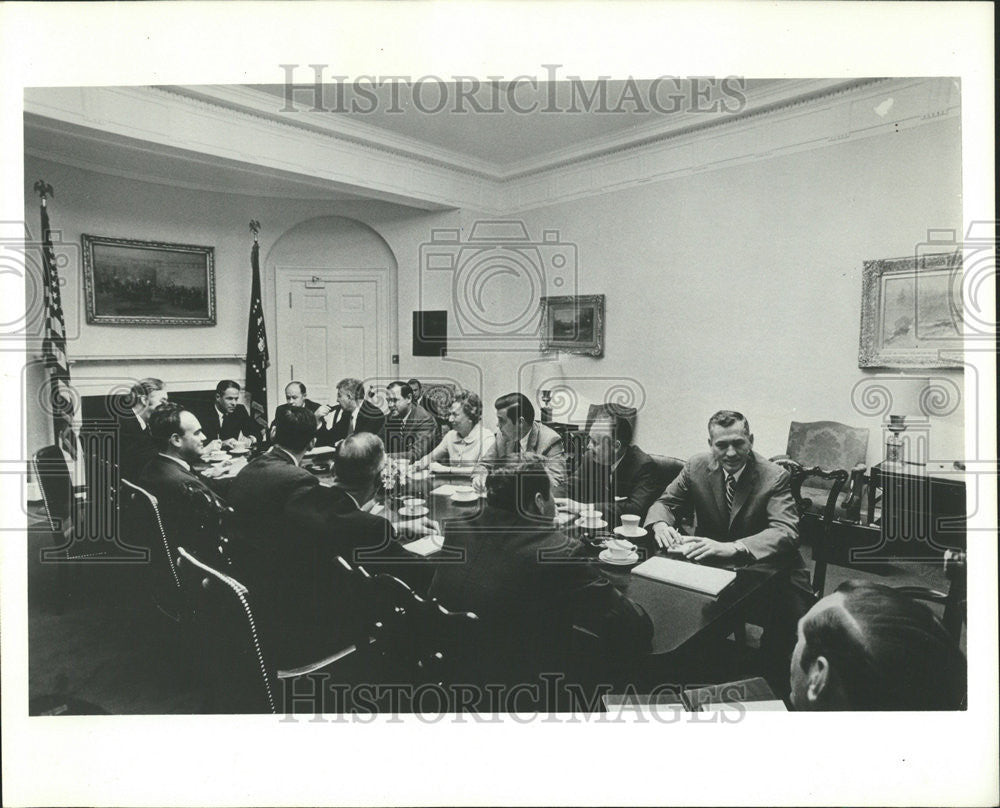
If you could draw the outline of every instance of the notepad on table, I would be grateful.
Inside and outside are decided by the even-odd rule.
[[[423,556],[427,556],[441,550],[444,542],[444,537],[440,535],[426,536],[401,546],[408,551]]]
[[[654,556],[631,570],[632,574],[638,575],[702,593],[715,597],[736,579],[736,572],[658,556]]]

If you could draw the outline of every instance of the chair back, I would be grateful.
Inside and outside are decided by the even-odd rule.
[[[786,456],[804,468],[817,467],[824,469],[846,469],[850,471],[860,466],[865,468],[870,431],[866,428],[856,428],[834,421],[801,422],[791,421],[786,448]],[[828,488],[833,484],[829,481],[817,479],[812,482],[815,487]]]
[[[657,484],[665,490],[668,485],[679,475],[686,462],[676,457],[652,454],[650,456],[656,464],[658,473]]]
[[[44,447],[33,454],[30,460],[32,478],[37,482],[42,499],[43,509],[49,530],[55,533],[61,533],[68,525],[71,513],[72,496],[69,472],[66,462],[58,447],[53,445]]]
[[[193,515],[197,537],[186,537],[185,540],[191,542],[197,540],[197,546],[193,547],[189,544],[189,548],[203,557],[215,559],[221,567],[228,568],[231,563],[228,550],[230,534],[235,530],[236,521],[234,510],[208,489],[194,482],[186,482],[184,486],[184,507]]]
[[[946,592],[927,587],[913,586],[894,587],[898,591],[915,599],[944,606],[942,623],[957,645],[961,639],[961,633],[966,621],[967,609],[966,552],[957,550],[946,550],[943,557],[944,572],[949,584]]]
[[[157,498],[141,487],[123,479],[121,483],[122,493],[121,528],[130,544],[145,549],[148,553],[147,569],[150,593],[157,608],[172,620],[179,622],[183,619],[183,609],[180,593],[181,586],[176,567],[176,547],[168,535],[162,519]]]
[[[272,671],[268,668],[248,589],[237,580],[199,559],[182,547],[178,547],[178,568],[183,588],[199,628],[203,645],[202,659],[210,686],[212,711],[223,713],[276,713]]]
[[[792,494],[800,517],[800,534],[804,540],[811,540],[814,564],[812,584],[813,594],[818,598],[823,598],[828,564],[831,551],[830,545],[838,499],[850,476],[847,470],[841,468],[828,471],[818,467],[805,468],[790,460],[775,461],[790,473]],[[802,485],[807,481],[820,481],[829,484],[829,492],[821,511],[814,511],[812,501],[802,495]]]

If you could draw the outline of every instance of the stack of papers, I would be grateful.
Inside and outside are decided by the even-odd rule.
[[[631,573],[709,595],[714,597],[735,580],[737,574],[733,571],[698,565],[690,562],[655,556],[633,568]]]
[[[423,556],[427,556],[441,550],[444,542],[444,537],[440,535],[426,536],[412,542],[402,545],[407,551]]]
[[[328,446],[317,446],[305,453],[304,458],[310,458],[330,454],[335,452],[334,447]]]

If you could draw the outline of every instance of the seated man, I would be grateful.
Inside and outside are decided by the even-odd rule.
[[[799,622],[798,640],[793,653],[790,672],[792,705],[798,710],[960,710],[966,689],[966,661],[959,648],[927,606],[883,584],[846,581],[832,594],[819,601]]]
[[[148,420],[152,412],[162,403],[168,400],[168,395],[163,382],[155,378],[143,378],[134,384],[125,403],[131,410],[131,414],[120,415],[117,419],[118,435],[118,460],[121,478],[134,482],[148,462],[156,455],[158,450],[148,431]]]
[[[620,594],[588,561],[579,543],[552,526],[555,509],[550,478],[542,457],[530,453],[491,470],[486,482],[487,502],[483,513],[472,520],[448,523],[444,548],[462,556],[461,563],[439,563],[429,591],[448,609],[474,612],[482,621],[484,646],[503,666],[506,659],[513,665],[500,675],[528,675],[558,661],[559,651],[564,651],[574,625],[581,626],[599,637],[607,651],[619,661],[648,652],[652,635],[652,623],[641,608]]]
[[[284,392],[286,399],[286,403],[295,406],[304,406],[311,412],[315,413],[320,407],[318,403],[307,398],[307,392],[306,387],[301,381],[291,381],[285,388]]]
[[[413,403],[413,392],[407,383],[396,381],[389,384],[386,389],[386,400],[390,408],[389,417],[386,423],[385,440],[386,450],[390,455],[412,461],[421,458],[429,452],[434,444],[437,426],[435,419],[423,408]]]
[[[788,568],[764,614],[758,618],[765,629],[762,646],[772,688],[782,696],[787,692],[787,661],[794,645],[796,623],[814,602],[807,573],[798,550],[798,515],[791,492],[788,472],[753,452],[753,438],[746,418],[738,412],[722,410],[711,416],[708,423],[710,452],[693,456],[649,510],[645,522],[661,547],[675,548],[690,560],[750,563],[780,556]],[[694,513],[694,536],[683,536],[677,529],[680,515]]]
[[[482,401],[477,394],[462,390],[456,397],[449,414],[449,423],[451,427],[437,447],[420,459],[415,465],[418,470],[429,467],[432,462],[445,464],[457,469],[471,471],[485,453],[495,442],[494,435],[486,430],[481,422],[482,412]]]
[[[383,518],[345,520],[344,515],[357,505],[344,503],[351,489],[339,490],[320,486],[318,478],[300,466],[304,453],[315,444],[316,421],[306,408],[282,405],[277,408],[274,444],[267,452],[249,463],[232,481],[228,498],[236,513],[236,532],[229,538],[235,576],[250,588],[270,635],[278,664],[298,665],[335,648],[326,647],[339,611],[333,590],[334,570],[331,564],[337,555],[347,555],[357,546],[393,549],[394,530],[412,537],[438,531],[438,526],[425,518],[391,525]],[[355,536],[359,521],[363,529]]]
[[[564,497],[566,485],[566,467],[562,439],[555,431],[535,420],[535,410],[528,398],[521,393],[509,393],[498,398],[495,403],[498,427],[494,445],[486,450],[473,475],[474,485],[483,490],[488,471],[498,465],[515,459],[523,453],[534,453],[540,455],[552,480],[554,496]]]
[[[370,397],[365,398],[363,382],[354,378],[344,378],[337,385],[337,406],[321,405],[315,412],[319,425],[316,437],[317,446],[334,446],[349,435],[364,432],[369,432],[380,437],[384,435],[385,415]]]
[[[204,523],[190,493],[192,487],[217,503],[217,497],[199,476],[192,471],[191,464],[199,462],[205,439],[200,423],[194,414],[179,405],[167,402],[155,409],[150,416],[148,427],[158,452],[143,469],[136,484],[157,498],[164,529],[173,547],[183,546],[193,552],[209,564],[214,563],[217,553],[217,537]],[[161,552],[160,548],[154,547],[153,552]]]
[[[411,388],[413,395],[413,404],[421,407],[426,410],[427,408],[423,395],[421,382],[417,378],[412,378],[407,381],[407,385]]]
[[[650,506],[662,492],[662,483],[658,482],[659,472],[656,462],[632,442],[632,425],[626,418],[618,418],[606,413],[597,417],[592,424],[589,433],[590,444],[568,486],[569,498],[559,502],[571,511],[578,511],[583,503],[596,505],[604,514],[610,526],[615,526],[621,514],[632,514],[644,519]],[[617,501],[617,497],[624,497],[624,501]]]
[[[233,448],[239,444],[251,446],[263,438],[260,427],[253,419],[244,405],[238,403],[241,391],[240,385],[235,380],[222,380],[217,384],[214,405],[211,411],[200,420],[207,442],[227,448]]]

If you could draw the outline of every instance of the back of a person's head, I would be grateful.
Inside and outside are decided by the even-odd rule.
[[[187,410],[180,404],[168,401],[161,404],[150,414],[148,421],[149,434],[158,450],[163,451],[168,450],[170,437],[175,434],[182,434],[181,422],[181,413]]]
[[[927,605],[884,585],[857,581],[845,581],[832,596],[840,602],[803,620],[802,629],[806,644],[800,663],[805,671],[818,656],[825,656],[851,710],[912,710],[957,709],[965,692],[965,660],[956,643]]]
[[[380,471],[385,453],[383,442],[378,436],[367,432],[360,432],[349,436],[342,441],[335,455],[334,468],[338,482],[348,487],[363,487],[369,485]]]
[[[275,417],[275,433],[274,442],[284,448],[292,452],[297,453],[304,451],[315,436],[317,427],[315,416],[307,408],[284,404],[276,408]]]
[[[536,494],[541,494],[544,499],[549,499],[551,491],[551,482],[542,458],[535,453],[526,453],[506,463],[500,464],[491,469],[486,481],[487,502],[490,506],[506,511],[523,515],[532,515],[538,510],[534,506]]]

